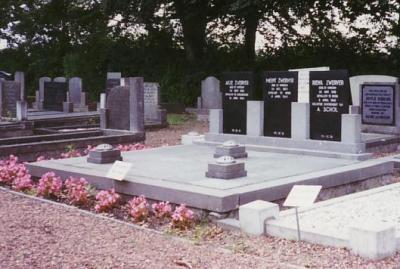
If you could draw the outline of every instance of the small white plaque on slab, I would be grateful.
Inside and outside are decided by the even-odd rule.
[[[300,207],[309,206],[313,205],[322,187],[323,186],[317,185],[294,185],[286,199],[283,205],[289,207]]]
[[[132,163],[125,162],[119,161],[115,161],[114,163],[108,172],[106,176],[106,177],[121,181],[125,179],[125,178],[132,166]]]

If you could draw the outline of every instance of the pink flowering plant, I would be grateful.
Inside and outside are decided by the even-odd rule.
[[[146,196],[141,195],[141,196],[131,199],[128,203],[128,212],[135,222],[145,221],[148,218],[149,214],[149,208],[148,210],[149,205],[145,197]]]
[[[25,175],[15,178],[12,184],[12,188],[17,191],[28,191],[32,189],[33,188],[33,184],[30,173],[29,175],[27,172]]]
[[[121,151],[129,151],[142,150],[150,147],[143,145],[145,144],[138,143],[134,143],[136,144],[124,144],[126,145],[119,144],[116,148]]]
[[[60,197],[62,189],[62,180],[60,177],[56,176],[54,172],[47,172],[40,178],[37,190],[38,191],[38,195],[44,197]]]
[[[66,195],[68,200],[71,204],[78,205],[87,205],[89,201],[89,185],[85,178],[79,178],[69,177],[65,182]]]
[[[185,230],[191,227],[194,221],[194,215],[193,211],[187,208],[185,204],[181,204],[178,208],[177,206],[172,216],[172,223],[171,223],[173,228],[177,228],[183,230]]]
[[[18,158],[16,156],[10,155],[8,159],[0,161],[0,184],[13,185],[13,188],[17,190],[24,190],[28,189],[32,187],[32,182],[31,177],[26,168],[25,165],[18,162]]]
[[[155,217],[159,219],[161,219],[171,217],[172,213],[172,208],[168,201],[167,202],[163,202],[155,203],[152,205],[152,211]]]
[[[117,206],[120,200],[120,196],[117,192],[116,194],[114,187],[113,189],[100,191],[96,196],[96,200],[95,211],[100,213],[103,212],[107,212],[111,210],[113,208]]]

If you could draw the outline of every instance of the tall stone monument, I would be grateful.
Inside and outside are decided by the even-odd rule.
[[[128,86],[117,86],[111,89],[106,99],[106,109],[100,109],[101,128],[106,129],[127,130],[136,133],[144,133],[144,94],[143,77],[131,77],[126,79],[129,81]]]

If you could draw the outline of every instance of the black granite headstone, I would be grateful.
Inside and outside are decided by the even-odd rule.
[[[43,107],[45,110],[62,111],[63,111],[63,102],[66,102],[67,98],[68,86],[68,84],[64,82],[45,82],[44,85],[44,96]]]
[[[361,102],[362,124],[382,125],[395,125],[395,84],[373,83],[369,83],[367,84],[363,84],[361,87],[362,95]]]
[[[224,72],[223,77],[222,86],[223,90],[222,94],[223,104],[223,133],[234,134],[246,134],[247,114],[247,101],[252,99],[254,82],[253,73],[251,72]]]
[[[21,100],[21,89],[20,84],[19,82],[9,81],[0,81],[1,84],[2,82],[2,107],[1,116],[6,117],[11,117],[15,118],[16,116],[16,105],[17,101]]]
[[[130,116],[126,114],[128,114],[130,110],[130,94],[128,86],[118,86],[113,88],[112,88],[107,96],[107,103],[106,107],[108,110],[107,120],[109,129],[130,130]]]
[[[297,102],[298,96],[298,72],[265,72],[263,78],[263,88],[264,110],[264,136],[283,137],[291,137],[291,102]]]
[[[349,112],[349,105],[351,105],[351,95],[349,83],[348,70],[334,70],[332,71],[310,71],[310,138],[316,140],[320,140],[341,141],[341,115]]]

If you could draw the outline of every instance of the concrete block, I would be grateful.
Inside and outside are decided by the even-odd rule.
[[[264,132],[263,128],[264,126],[264,102],[262,101],[247,101],[247,135],[252,136],[262,136]]]
[[[241,230],[245,233],[251,235],[261,235],[265,233],[265,221],[268,219],[278,218],[277,217],[279,214],[279,206],[273,203],[261,200],[257,200],[244,205],[239,207],[239,218]]]
[[[108,109],[106,109],[100,108],[100,128],[103,129],[107,129],[108,125],[108,119],[107,115],[108,113]]]
[[[344,143],[361,143],[361,115],[359,114],[342,114],[342,127],[341,125],[342,130],[341,141]]]
[[[298,103],[294,102],[292,103],[291,116],[291,133],[292,139],[297,140],[305,140],[309,139],[310,135],[310,112],[309,103]]]
[[[379,259],[387,257],[393,255],[396,251],[396,234],[395,225],[383,222],[374,222],[371,218],[371,222],[365,222],[355,226],[349,228],[349,243],[350,247],[354,253],[366,258],[375,259]]]
[[[66,101],[68,102],[63,102],[63,112],[66,113],[72,113],[73,111],[73,103],[71,102]]]
[[[101,109],[105,109],[106,107],[106,95],[105,93],[101,93],[100,96],[100,103],[99,107],[100,106],[99,108]]]
[[[230,156],[236,159],[243,158],[247,158],[248,156],[245,146],[243,146],[239,145],[230,147],[228,146],[220,145],[222,146],[217,146],[216,149],[214,156],[214,158],[218,158],[224,156]]]
[[[16,106],[16,114],[17,118],[19,121],[26,120],[27,118],[28,105],[26,101],[17,101]]]
[[[188,132],[190,133],[181,136],[181,141],[182,145],[190,145],[194,143],[194,141],[199,140],[200,140],[204,139],[204,135],[201,135],[196,132]]]
[[[212,133],[221,134],[223,131],[223,110],[221,109],[210,109],[209,112],[209,132]]]

